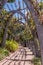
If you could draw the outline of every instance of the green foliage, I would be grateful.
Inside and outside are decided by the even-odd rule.
[[[32,16],[29,20],[31,29],[34,30],[35,30],[35,24],[33,19]]]
[[[0,29],[1,30],[0,35],[0,44],[1,44],[3,36],[3,31],[4,30]]]
[[[1,60],[7,56],[9,55],[9,51],[6,49],[4,49],[0,48],[0,60]]]
[[[28,25],[27,28],[22,32],[21,32],[19,36],[22,41],[24,40],[28,40],[26,41],[31,40],[33,39],[33,36],[29,27]]]
[[[16,0],[8,0],[8,2],[14,2]]]
[[[8,12],[4,9],[2,9],[2,15],[8,14],[6,13]]]
[[[23,31],[25,28],[25,26],[20,24],[18,25],[17,25],[15,29],[14,34],[18,34],[22,32],[20,31]]]
[[[41,65],[41,61],[39,57],[35,57],[33,60],[34,65]]]
[[[43,2],[39,2],[38,5],[38,7],[41,9],[39,10],[43,9]]]
[[[38,50],[40,50],[40,43],[38,39],[39,38],[35,38],[36,41],[38,46]]]
[[[2,14],[0,16],[0,44],[2,42],[3,34],[4,34],[5,24],[4,18],[6,17],[4,17],[7,13],[8,12],[4,9],[2,9]]]
[[[6,47],[8,50],[13,52],[18,49],[18,43],[16,41],[10,40],[8,41],[6,41]]]

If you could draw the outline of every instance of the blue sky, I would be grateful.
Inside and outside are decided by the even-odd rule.
[[[6,11],[16,10],[16,8],[14,4],[17,3],[16,7],[17,5],[17,9],[18,7],[19,9],[18,0],[16,0],[15,3],[6,3],[4,7],[4,9],[8,10]],[[22,0],[20,0],[20,5],[22,9],[23,7]],[[21,16],[16,13],[14,16],[18,17],[19,15],[19,17]],[[39,3],[41,0],[38,0]],[[26,7],[25,3],[24,6],[25,7]],[[23,10],[22,12],[24,12]],[[24,21],[23,19],[22,21]],[[25,11],[26,13],[26,10]]]
[[[15,10],[16,9],[14,5],[14,3],[6,3],[4,7],[8,12],[9,10],[7,6],[8,4],[9,6],[9,7],[12,11],[14,9]],[[17,6],[18,8],[18,0],[16,0]],[[20,2],[22,8],[22,0],[20,0],[21,4]],[[37,0],[39,2],[42,0]],[[12,6],[12,7],[11,8],[11,6]]]
[[[7,4],[8,4],[10,9],[12,10],[13,8],[15,11],[16,7],[14,5],[15,3],[6,3],[4,7],[8,12],[9,10],[7,6]],[[18,0],[14,1],[17,3],[17,9],[19,7],[18,4]],[[22,0],[20,0],[20,3],[22,7]],[[12,4],[12,8],[11,6]]]
[[[17,3],[17,8],[19,8],[18,1],[18,0],[15,1],[17,2],[13,3],[6,3],[4,7],[7,11],[16,10],[16,8],[14,4]],[[20,13],[19,16],[17,12],[14,16],[19,17],[21,17]],[[21,9],[22,7],[23,9],[22,0],[20,0]],[[25,7],[26,7],[25,3],[24,6]],[[22,12],[24,12],[23,10]],[[10,8],[10,9],[9,10],[9,8]],[[25,12],[26,12],[26,11],[25,10]],[[23,21],[23,20],[22,19],[22,21]]]

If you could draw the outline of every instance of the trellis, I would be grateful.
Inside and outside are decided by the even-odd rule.
[[[21,22],[22,22],[22,16],[23,18],[27,23],[28,21],[28,16],[27,14],[27,19],[26,20],[25,10],[26,10],[28,14],[28,11],[30,11],[31,15],[33,18],[34,19],[37,31],[39,40],[40,40],[41,53],[42,65],[43,65],[43,26],[39,24],[38,15],[37,16],[38,12],[38,8],[36,6],[36,10],[34,12],[34,7],[32,1],[30,0],[22,0],[23,8],[24,9],[21,9],[20,0],[18,0],[18,2],[19,8],[17,9],[17,6],[18,8],[16,1],[15,4],[16,10],[13,10],[11,11],[10,7],[9,7],[7,3],[7,6],[10,11],[9,13],[12,13],[12,16],[10,16],[10,19],[13,15],[14,13],[18,13],[18,21]],[[4,0],[2,0],[0,3],[1,7],[0,5],[0,15],[2,10],[2,9],[5,4],[7,1],[7,0],[2,1]],[[21,21],[19,21],[20,19],[19,18],[19,14],[21,17]],[[26,5],[26,7],[24,7],[24,2]],[[12,9],[13,9],[13,6],[11,4]],[[24,13],[21,12],[24,10]],[[37,13],[35,16],[36,11]],[[2,4],[3,2],[3,6]]]

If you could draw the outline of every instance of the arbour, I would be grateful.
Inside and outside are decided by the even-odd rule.
[[[38,37],[40,41],[41,52],[42,64],[43,65],[43,26],[39,24],[38,15],[36,15],[34,14],[38,11],[36,7],[36,10],[34,12],[34,7],[31,1],[27,0],[23,0],[25,3],[27,7],[27,9],[29,9],[30,12],[35,22],[36,27],[38,35]],[[19,8],[16,12],[23,16],[26,22],[28,19],[26,20],[25,14],[24,14],[20,11],[20,7]],[[12,16],[13,16],[14,12],[15,14],[14,10],[9,13],[13,12],[11,13],[13,13]],[[20,2],[19,1],[19,6],[20,6]],[[18,10],[19,10],[19,11],[18,12]],[[29,10],[27,10],[27,11],[28,11]]]

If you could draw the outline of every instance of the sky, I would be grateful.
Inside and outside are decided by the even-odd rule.
[[[15,8],[14,3],[6,3],[4,7],[7,11],[9,11],[8,6],[7,5],[9,5],[9,8],[12,10],[14,9],[15,10],[16,8]],[[22,0],[20,0],[20,3],[22,7]],[[18,7],[18,0],[16,0],[17,6]],[[37,0],[39,3],[41,0]],[[43,1],[43,0],[42,1]]]
[[[17,2],[13,3],[6,3],[4,7],[4,9],[8,10],[6,11],[16,10],[16,8],[14,4],[17,3],[16,7],[17,5],[17,10],[19,8],[18,1],[18,0],[15,1]],[[14,16],[19,17],[21,17],[20,13],[19,16],[17,12]],[[22,7],[23,9],[22,0],[20,0],[21,9]],[[25,7],[26,7],[25,3],[24,6]],[[22,12],[24,12],[23,10]],[[24,21],[23,19],[22,21]],[[26,11],[25,10],[25,12],[26,12]]]
[[[16,10],[16,8],[14,4],[16,3],[17,8],[19,8],[18,1],[19,0],[16,0],[15,3],[6,3],[4,7],[4,9],[6,9],[8,11]],[[23,7],[22,0],[20,0],[20,5],[22,9]],[[14,16],[18,17],[18,16],[17,12]],[[24,2],[24,7],[26,7],[25,3]],[[39,2],[42,0],[37,0]],[[23,13],[25,12],[23,11],[22,11]],[[22,21],[24,21],[23,19]],[[26,10],[25,11],[26,13]],[[19,16],[20,18],[20,15]]]

